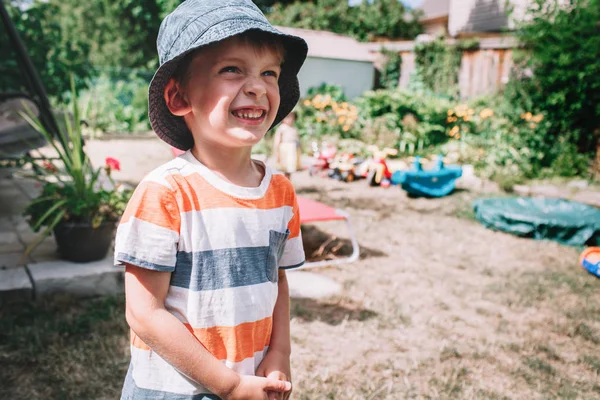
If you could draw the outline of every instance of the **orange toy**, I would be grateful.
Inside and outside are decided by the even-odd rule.
[[[583,251],[580,256],[579,261],[582,266],[589,272],[600,278],[600,273],[599,269],[600,265],[600,247],[589,247]]]

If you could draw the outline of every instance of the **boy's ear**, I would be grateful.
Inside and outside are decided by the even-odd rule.
[[[164,92],[164,97],[166,104],[169,109],[171,113],[177,116],[183,116],[191,112],[191,106],[188,101],[179,83],[173,78],[171,78],[165,87]]]

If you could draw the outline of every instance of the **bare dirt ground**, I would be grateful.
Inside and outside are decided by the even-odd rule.
[[[413,199],[397,188],[369,188],[365,182],[345,183],[299,174],[292,178],[300,194],[346,210],[351,215],[364,255],[358,263],[338,268],[326,268],[318,271],[342,283],[344,290],[338,297],[322,301],[293,301],[292,331],[294,347],[293,363],[298,398],[364,399],[437,398],[600,398],[600,385],[597,374],[600,367],[598,301],[592,298],[599,282],[577,266],[578,250],[549,242],[538,242],[488,230],[473,219],[470,207],[473,198],[494,195],[460,190],[443,199]],[[332,224],[324,230],[332,235],[342,231],[341,226]]]
[[[339,282],[344,289],[334,297],[318,299],[292,299],[292,322],[294,399],[600,399],[600,300],[597,295],[599,281],[577,265],[579,250],[554,243],[523,239],[485,229],[472,217],[471,200],[480,196],[501,195],[460,190],[442,199],[410,199],[399,188],[369,188],[363,180],[348,184],[300,173],[292,178],[299,194],[349,211],[362,251],[360,261],[340,267],[312,270]],[[2,398],[84,398],[116,398],[128,363],[126,327],[124,323],[122,299],[87,302],[61,302],[22,311],[0,310],[0,348],[0,362],[7,366],[0,374],[0,381],[8,382],[0,392]],[[316,258],[349,252],[343,223],[332,222],[303,227],[307,256]],[[163,146],[147,152],[141,143],[123,152],[124,157],[143,157],[145,169],[152,157],[169,158]],[[324,241],[333,236],[324,253],[313,254]],[[99,150],[92,155],[100,161],[105,155]]]

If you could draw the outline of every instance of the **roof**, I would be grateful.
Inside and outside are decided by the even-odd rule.
[[[423,15],[419,21],[425,21],[449,16],[450,0],[424,0],[423,4],[417,9],[423,11]]]
[[[369,51],[368,46],[350,37],[326,31],[319,31],[306,29],[277,26],[275,27],[283,33],[301,37],[308,43],[308,56],[311,57],[335,59],[366,62],[373,62],[374,57]]]

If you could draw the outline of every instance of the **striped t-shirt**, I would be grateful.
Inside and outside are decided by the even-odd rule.
[[[263,358],[270,342],[273,312],[278,293],[278,268],[292,268],[302,266],[304,259],[297,202],[293,187],[285,177],[265,166],[265,174],[260,186],[251,188],[236,186],[223,180],[202,164],[189,151],[149,173],[136,189],[118,227],[115,246],[115,265],[127,263],[153,270],[171,272],[170,286],[165,303],[166,309],[176,316],[215,357],[240,374],[252,375]],[[210,391],[180,373],[146,345],[131,331],[131,361],[121,398],[200,399]]]

